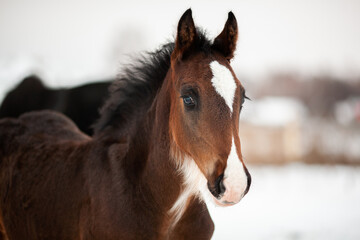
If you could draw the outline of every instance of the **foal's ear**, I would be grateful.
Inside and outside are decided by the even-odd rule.
[[[175,46],[174,53],[176,56],[181,58],[185,55],[187,51],[191,49],[191,48],[195,42],[196,38],[196,30],[192,16],[192,12],[189,8],[182,16],[179,21],[177,30],[177,34]]]
[[[216,50],[220,51],[228,60],[232,59],[234,55],[234,52],[236,48],[236,44],[238,36],[238,30],[236,18],[232,12],[228,12],[228,18],[226,22],[223,30],[215,39],[212,47]]]

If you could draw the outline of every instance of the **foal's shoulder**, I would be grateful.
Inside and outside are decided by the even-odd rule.
[[[48,110],[44,110],[42,111],[37,111],[26,113],[22,115],[17,119],[11,118],[5,118],[0,121],[0,131],[2,131],[11,137],[11,136],[16,135],[26,135],[30,137],[37,136],[42,136],[45,138],[51,138],[56,141],[57,140],[87,140],[91,138],[80,131],[76,125],[67,117],[59,112]]]

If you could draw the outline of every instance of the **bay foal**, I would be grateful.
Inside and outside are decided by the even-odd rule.
[[[245,96],[244,88],[236,77],[229,63],[235,50],[238,30],[235,16],[230,12],[223,30],[212,43],[194,25],[191,10],[187,10],[181,18],[178,25],[176,41],[163,46],[160,50],[149,54],[127,69],[111,89],[109,98],[101,111],[101,116],[95,128],[95,136],[91,138],[84,134],[64,115],[50,111],[32,112],[15,119],[0,120],[0,239],[83,239],[210,239],[215,228],[202,198],[206,195],[210,195],[216,204],[226,206],[237,204],[250,188],[250,176],[242,160],[239,134],[239,116]]]

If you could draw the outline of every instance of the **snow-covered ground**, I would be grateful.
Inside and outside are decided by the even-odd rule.
[[[212,203],[207,203],[216,226],[213,240],[231,240],[235,239],[258,240],[262,239],[281,240],[285,239],[294,240],[301,240],[324,239],[328,240],[343,239],[351,240],[360,239],[360,167],[346,166],[328,166],[292,164],[283,166],[248,166],[253,182],[250,191],[240,203],[232,207],[225,208],[215,207]]]

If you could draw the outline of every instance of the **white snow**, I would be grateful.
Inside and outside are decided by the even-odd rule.
[[[216,207],[208,202],[209,209],[215,224],[214,240],[227,240],[244,239],[248,240],[285,239],[309,240],[314,239],[340,240],[344,239],[351,240],[360,239],[360,167],[342,166],[328,166],[294,164],[283,166],[248,166],[253,182],[249,192],[237,205],[226,208]]]

